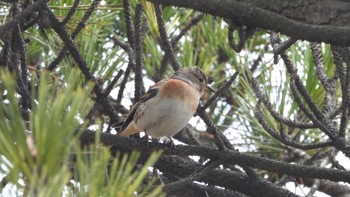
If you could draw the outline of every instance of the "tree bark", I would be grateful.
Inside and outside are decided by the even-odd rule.
[[[350,23],[349,19],[350,13],[350,2],[341,0],[298,0],[294,1],[280,0],[268,0],[264,1],[254,0],[194,0],[183,0],[179,1],[175,0],[149,0],[149,1],[165,5],[169,5],[188,8],[200,11],[209,14],[229,19],[238,24],[261,28],[276,31],[297,39],[319,42],[324,42],[339,45],[350,46],[350,37],[348,36],[350,32]]]

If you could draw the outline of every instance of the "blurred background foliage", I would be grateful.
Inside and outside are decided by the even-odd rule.
[[[127,164],[126,160],[114,161],[112,165],[113,176],[109,177],[109,185],[118,181],[121,187],[104,185],[104,172],[95,169],[105,169],[109,162],[107,151],[103,149],[81,150],[76,144],[76,139],[73,134],[90,125],[83,120],[92,105],[89,93],[91,89],[81,85],[86,83],[72,58],[67,56],[51,74],[40,72],[41,77],[35,74],[45,69],[58,55],[62,47],[62,42],[56,33],[49,29],[44,29],[38,25],[25,31],[27,54],[27,64],[33,77],[33,86],[40,86],[33,97],[33,111],[30,123],[30,131],[24,131],[26,122],[22,120],[16,99],[13,77],[8,73],[2,72],[0,76],[1,99],[0,120],[1,173],[8,174],[10,180],[20,191],[39,196],[60,196],[62,191],[68,195],[74,195],[77,189],[82,196],[91,196],[108,195],[118,188],[130,188],[125,190],[122,196],[129,196],[135,194],[136,188],[141,185],[141,180],[136,187],[119,181],[128,174],[134,173]],[[228,25],[223,19],[204,14],[202,19],[185,34],[174,46],[177,59],[183,67],[198,65],[214,78],[213,88],[219,89],[237,70],[240,74],[223,97],[213,102],[208,112],[215,122],[241,152],[248,152],[278,160],[284,157],[284,145],[266,133],[255,117],[254,111],[257,100],[249,81],[253,76],[258,77],[260,88],[272,102],[275,110],[288,117],[303,120],[307,119],[291,98],[289,83],[290,78],[281,62],[275,64],[271,48],[264,50],[270,39],[266,31],[260,31],[247,41],[241,53],[236,53],[227,43]],[[110,83],[118,70],[127,68],[128,57],[124,50],[114,44],[111,38],[114,36],[126,42],[126,30],[122,0],[103,0],[86,23],[84,28],[74,40],[93,75],[100,79],[105,87]],[[145,17],[143,23],[145,27],[144,44],[144,79],[154,80],[160,69],[164,53],[161,49],[157,22],[152,4],[147,1],[132,1],[131,8],[135,8],[136,3],[143,3]],[[305,86],[319,107],[323,106],[324,90],[316,76],[315,67],[309,46],[306,42],[298,41],[287,51],[304,82]],[[200,13],[180,8],[163,8],[164,19],[168,36],[172,38],[178,35],[186,24]],[[58,18],[63,20],[70,8],[74,4],[73,0],[49,1],[50,7]],[[76,27],[91,3],[87,0],[82,0],[66,26],[72,32]],[[300,135],[300,130],[296,129],[287,132],[305,142],[317,141],[323,137],[316,128]],[[333,75],[334,66],[329,46],[323,44],[322,51],[327,73]],[[6,15],[10,5],[0,2],[0,18],[3,24],[7,19]],[[145,177],[145,169],[156,161],[158,154],[154,154],[136,176]],[[31,151],[26,133],[32,134],[36,144],[35,157]],[[279,123],[265,110],[266,117],[271,126],[279,131]],[[75,153],[79,170],[70,169],[69,163],[72,156],[71,152]],[[102,116],[96,124],[98,129],[102,130],[109,120]],[[262,60],[254,73],[249,69],[260,54]],[[159,188],[152,188],[153,193],[148,191],[139,191],[138,194],[156,195],[160,194]],[[72,187],[64,187],[71,176],[81,181],[72,183]],[[173,72],[169,63],[162,79]],[[127,161],[135,166],[135,153]],[[117,173],[116,168],[123,168],[125,174]],[[121,82],[114,85],[117,91]],[[128,80],[133,83],[133,74]],[[53,177],[49,181],[44,178],[49,176]],[[45,190],[37,190],[45,185]],[[17,141],[16,145],[8,142]],[[237,42],[237,31],[234,36]],[[0,49],[4,46],[0,41]],[[199,129],[203,129],[198,122]],[[29,189],[26,182],[30,182]]]
[[[120,160],[110,160],[110,149],[99,146],[98,136],[95,143],[88,147],[82,148],[79,144],[79,135],[75,135],[83,130],[87,124],[83,119],[90,110],[93,104],[88,94],[91,92],[92,84],[82,88],[76,77],[76,69],[72,68],[70,73],[61,89],[53,79],[52,75],[46,72],[41,72],[40,81],[37,88],[38,92],[33,92],[33,108],[29,122],[22,119],[15,91],[15,77],[10,73],[3,70],[0,74],[0,91],[2,92],[0,112],[0,172],[1,176],[6,176],[6,188],[0,187],[0,192],[6,196],[104,196],[133,196],[137,194],[141,196],[163,196],[161,187],[153,187],[154,180],[144,181],[148,174],[149,167],[153,166],[161,152],[156,152],[151,155],[142,167],[136,167],[140,153],[134,152],[129,155],[123,155]],[[29,124],[29,130],[25,129],[25,124]],[[105,177],[108,169],[109,176]]]

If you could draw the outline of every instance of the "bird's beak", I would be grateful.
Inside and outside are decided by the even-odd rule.
[[[211,87],[208,85],[206,87],[208,92],[215,92],[215,90]]]
[[[208,81],[206,88],[208,92],[215,92],[215,91],[212,87],[211,88],[209,84],[211,84],[214,80],[214,78],[210,76],[208,76],[207,80],[208,78],[207,82]]]

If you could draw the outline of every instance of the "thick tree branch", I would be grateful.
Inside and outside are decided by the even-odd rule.
[[[211,186],[216,186],[225,188],[227,190],[231,190],[240,192],[250,196],[269,197],[274,196],[293,197],[298,196],[291,192],[277,186],[265,180],[261,179],[252,181],[248,176],[241,172],[237,172],[224,169],[215,169],[210,171],[205,175],[199,179],[200,182],[204,182]],[[166,175],[174,175],[180,178],[183,178],[188,176],[195,171],[196,171],[204,166],[191,160],[177,156],[173,156],[163,155],[158,161],[155,166]]]
[[[180,1],[174,0],[148,0],[153,2],[162,4],[188,8],[200,11],[212,15],[230,19],[242,25],[261,28],[276,31],[298,39],[319,42],[323,42],[346,46],[350,45],[350,36],[346,36],[350,34],[350,27],[346,27],[343,20],[342,24],[328,22],[328,25],[314,24],[302,22],[310,15],[304,15],[307,17],[298,20],[286,17],[287,13],[276,13],[272,8],[286,8],[281,5],[286,5],[292,7],[292,3],[284,1],[268,1],[267,4],[273,5],[270,11],[265,8],[268,6],[260,7],[262,3],[258,1],[216,0],[218,1],[206,0],[197,1],[189,0],[184,0]],[[330,12],[334,13],[343,13],[343,10],[349,10],[350,3],[346,1],[329,1],[323,0],[317,3],[321,8],[327,9],[332,8],[328,13],[324,11],[315,13],[323,16]],[[337,3],[338,6],[329,6],[330,2]],[[300,9],[295,9],[294,12],[299,12]],[[342,18],[349,18],[346,14]],[[293,11],[291,8],[288,13]],[[308,4],[303,5],[308,7]],[[306,10],[305,13],[309,13]],[[301,7],[301,5],[296,5]]]
[[[46,4],[46,0],[40,0],[29,6],[21,12],[14,17],[9,21],[4,24],[5,25],[0,26],[0,39],[4,39],[6,34],[12,29],[16,27],[16,25],[21,23],[21,22],[25,21],[26,18],[35,12],[45,9]]]
[[[315,167],[306,166],[278,161],[268,159],[251,155],[240,153],[236,151],[227,149],[221,150],[208,147],[177,145],[173,148],[169,148],[168,144],[152,143],[141,143],[137,140],[131,138],[127,138],[105,133],[101,133],[100,138],[101,142],[106,146],[113,146],[121,148],[133,150],[134,149],[141,151],[144,153],[149,153],[158,149],[164,149],[164,154],[171,155],[195,155],[213,159],[218,159],[224,163],[236,164],[242,166],[251,167],[278,173],[285,174],[297,177],[310,178],[325,179],[333,181],[342,181],[350,183],[350,171],[332,169]],[[81,141],[88,144],[95,142],[96,132],[84,132],[81,137]]]

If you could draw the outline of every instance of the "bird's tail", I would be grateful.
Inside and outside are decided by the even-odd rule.
[[[133,120],[124,130],[119,133],[118,134],[118,135],[123,136],[129,136],[135,134],[140,133],[142,130],[138,127],[137,126],[134,122]]]

